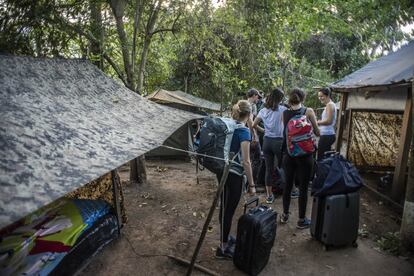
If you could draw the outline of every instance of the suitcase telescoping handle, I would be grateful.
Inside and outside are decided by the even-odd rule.
[[[334,155],[338,155],[341,153],[334,151],[328,151],[324,153],[324,157],[329,157]]]
[[[244,207],[244,215],[246,212],[247,207],[255,202],[256,202],[256,206],[258,206],[259,201],[259,197],[255,196],[250,198],[245,202]]]

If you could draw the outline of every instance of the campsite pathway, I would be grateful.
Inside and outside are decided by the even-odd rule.
[[[192,163],[177,161],[150,161],[148,165],[149,185],[138,188],[126,184],[125,191],[127,210],[129,221],[122,231],[122,237],[110,245],[94,258],[81,274],[86,275],[185,275],[186,269],[162,255],[172,254],[190,259],[200,233],[215,191],[215,178],[205,170],[199,174],[199,185],[196,184],[195,167]],[[286,225],[278,225],[276,241],[268,265],[260,275],[414,275],[414,267],[413,260],[386,255],[375,248],[376,244],[371,239],[359,239],[357,249],[350,247],[324,252],[321,244],[311,239],[309,232],[297,230],[294,223],[297,211],[296,200],[292,200],[292,221]],[[198,258],[200,264],[223,275],[244,275],[229,261],[216,260],[213,257],[218,238],[218,217],[216,213]],[[381,215],[382,206],[376,206],[364,198],[362,208],[369,209],[370,218],[375,211]],[[361,225],[366,224],[367,229],[377,229],[378,220],[371,220],[361,216]],[[385,222],[378,222],[392,229],[396,228],[395,222],[389,219]],[[279,197],[273,205],[274,209],[279,212],[281,208],[281,201]],[[128,171],[121,171],[121,178],[127,181]],[[194,275],[203,275],[195,270]]]

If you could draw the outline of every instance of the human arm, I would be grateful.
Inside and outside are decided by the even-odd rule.
[[[316,116],[312,108],[307,108],[306,113],[307,118],[309,119],[313,127],[314,134],[317,136],[320,136],[320,131],[317,123]]]
[[[264,129],[263,128],[259,126],[259,124],[262,120],[261,117],[257,116],[254,121],[253,124],[252,128],[257,129],[259,132],[264,133]]]
[[[255,182],[254,184],[252,169],[250,159],[250,142],[248,141],[245,141],[241,142],[241,150],[242,158],[241,162],[243,166],[249,185],[249,190],[250,194],[255,194],[256,190],[255,189]]]
[[[256,139],[257,135],[256,129],[253,126],[253,115],[251,114],[248,119],[247,121],[247,125],[250,130],[250,131],[252,138],[252,142],[250,143],[254,144],[256,143]]]
[[[322,120],[318,120],[317,123],[319,125],[330,125],[333,123],[335,108],[335,104],[333,102],[329,102],[331,103],[328,103],[325,109],[327,114],[326,119]]]

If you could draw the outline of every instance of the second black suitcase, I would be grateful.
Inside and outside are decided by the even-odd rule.
[[[258,203],[258,198],[254,198],[253,200],[245,204],[244,215],[241,216],[238,222],[236,245],[233,261],[236,267],[250,275],[257,275],[266,265],[269,259],[270,253],[273,246],[276,235],[277,217],[277,212],[266,206],[257,206],[251,209],[250,208],[246,214],[246,206],[254,202]]]
[[[359,222],[359,203],[360,199],[359,192],[354,192],[354,193],[335,195],[320,197],[314,197],[313,202],[311,222],[311,235],[316,239],[322,242],[327,248],[330,246],[340,246],[350,244],[357,246],[356,240],[358,236]]]

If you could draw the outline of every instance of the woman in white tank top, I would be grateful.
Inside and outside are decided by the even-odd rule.
[[[331,100],[331,92],[330,88],[326,87],[319,90],[318,97],[321,103],[325,105],[325,108],[322,114],[322,119],[317,121],[320,131],[320,137],[318,145],[318,150],[317,159],[320,160],[324,158],[324,153],[328,151],[333,150],[331,148],[336,139],[335,132],[336,119],[337,115],[335,103]]]

